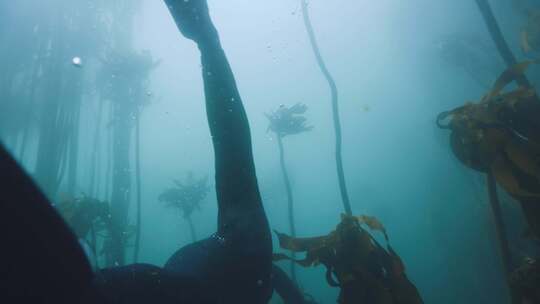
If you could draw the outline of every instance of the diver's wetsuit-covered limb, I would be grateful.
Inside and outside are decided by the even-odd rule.
[[[83,251],[80,247],[75,237],[51,205],[29,178],[0,144],[0,238],[3,246],[0,252],[0,272],[2,276],[0,287],[0,303],[87,303],[82,300],[83,295],[89,296],[91,292],[92,271]]]
[[[186,304],[190,303],[205,304],[213,304],[217,303],[208,291],[208,289],[202,282],[195,280],[191,277],[183,277],[171,274],[159,267],[147,264],[131,264],[133,265],[124,266],[101,270],[96,273],[95,287],[101,296],[109,303],[150,304]]]
[[[179,29],[185,37],[194,41],[200,49],[208,120],[215,152],[216,189],[218,202],[218,232],[214,237],[189,246],[184,250],[187,254],[177,253],[167,264],[181,273],[187,271],[196,274],[195,268],[186,264],[198,264],[206,271],[206,279],[214,283],[216,295],[228,303],[266,303],[271,295],[271,237],[257,183],[252,153],[250,132],[247,117],[229,63],[221,46],[217,32],[210,18],[206,0],[164,0],[168,7]],[[199,261],[180,261],[188,256]],[[207,256],[196,258],[190,251]],[[208,269],[207,261],[211,261],[212,269]]]
[[[272,277],[273,275],[273,286],[275,290],[283,300],[284,304],[309,304],[314,303],[307,300],[302,292],[296,283],[290,279],[286,273],[279,267],[273,264]]]

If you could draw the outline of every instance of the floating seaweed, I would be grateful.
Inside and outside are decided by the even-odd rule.
[[[400,299],[399,303],[423,303],[421,297],[416,288],[406,277],[404,263],[388,243],[386,250],[362,227],[362,223],[374,230],[382,232],[388,240],[384,226],[376,218],[369,216],[350,216],[343,214],[340,222],[334,231],[325,236],[305,238],[295,238],[276,231],[279,241],[280,247],[295,252],[306,252],[306,257],[300,261],[283,254],[274,254],[274,261],[290,260],[304,267],[323,265],[326,269],[326,279],[329,286],[340,287],[339,303],[391,303],[393,299]]]
[[[194,242],[197,240],[194,226],[191,217],[192,213],[196,210],[200,210],[200,203],[206,198],[209,193],[211,188],[208,182],[208,177],[206,176],[196,180],[194,176],[191,172],[187,174],[185,181],[173,180],[174,186],[166,189],[159,195],[158,200],[164,203],[167,207],[177,209],[182,213],[183,218],[187,220],[190,226],[191,235]]]
[[[290,180],[285,162],[284,148],[282,138],[288,135],[294,135],[310,131],[314,128],[306,124],[307,119],[303,115],[307,111],[308,107],[304,104],[297,103],[291,107],[286,107],[285,105],[281,105],[277,110],[266,115],[270,122],[268,129],[272,131],[277,135],[277,139],[280,155],[280,162],[282,173],[287,195],[288,207],[288,215],[291,236],[296,237],[296,227],[294,213],[294,202]],[[291,277],[296,283],[296,275],[295,264],[291,262]]]
[[[303,115],[307,111],[308,107],[304,104],[298,103],[290,107],[284,105],[280,105],[278,109],[269,113],[265,114],[268,119],[270,123],[268,129],[268,130],[273,132],[280,137],[286,137],[284,136],[299,134],[305,132],[311,131],[314,127],[306,125],[307,119]]]

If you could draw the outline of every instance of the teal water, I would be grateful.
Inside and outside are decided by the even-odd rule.
[[[20,0],[0,3],[0,139],[55,204],[84,194],[109,203],[115,196],[114,191],[124,194],[127,227],[136,224],[136,124],[140,125],[141,228],[139,262],[163,265],[173,252],[192,241],[190,227],[181,210],[167,207],[158,198],[164,189],[174,186],[173,180],[185,180],[190,171],[197,178],[208,176],[210,191],[190,216],[198,239],[215,232],[217,209],[213,178],[213,149],[206,116],[198,50],[192,42],[182,38],[162,1]],[[392,245],[406,263],[408,276],[418,288],[426,303],[507,303],[507,292],[483,176],[461,165],[449,149],[448,134],[435,126],[435,117],[441,112],[481,98],[504,67],[475,4],[471,1],[394,0],[356,1],[308,1],[311,19],[322,55],[338,86],[343,140],[343,163],[353,213],[377,216],[386,227]],[[235,75],[249,119],[258,180],[271,228],[288,233],[287,198],[282,176],[276,135],[268,131],[267,114],[282,105],[306,104],[305,117],[314,130],[282,139],[293,198],[297,236],[325,235],[335,228],[343,212],[334,160],[334,134],[329,89],[317,65],[303,22],[300,1],[209,0],[210,10]],[[519,60],[527,58],[520,49],[520,30],[527,21],[525,10],[540,6],[539,2],[517,1],[490,1],[505,37]],[[306,269],[297,266],[299,285],[321,303],[335,303],[339,289],[327,286],[323,266]],[[531,247],[519,236],[526,225],[518,205],[501,189],[500,195],[515,256],[527,256]],[[126,248],[126,264],[133,261],[134,239],[129,239]],[[538,66],[528,72],[534,84],[540,79]],[[126,185],[113,185],[113,175],[123,174]],[[105,266],[105,258],[97,256],[98,265]],[[97,234],[98,246],[103,245],[103,235]]]

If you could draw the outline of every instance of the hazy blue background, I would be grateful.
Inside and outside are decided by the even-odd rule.
[[[465,70],[444,60],[441,55],[441,41],[448,37],[475,36],[491,43],[474,1],[468,0],[387,0],[367,1],[333,0],[329,1],[310,1],[311,17],[323,55],[338,84],[342,119],[345,170],[354,213],[374,215],[386,225],[393,246],[406,263],[409,277],[416,283],[427,303],[505,303],[505,292],[494,240],[493,225],[487,205],[483,177],[458,164],[449,150],[447,133],[436,128],[434,119],[439,112],[461,105],[467,100],[478,100],[487,90],[475,82]],[[304,236],[327,234],[338,222],[342,210],[335,171],[333,134],[329,90],[315,62],[302,19],[299,0],[209,0],[210,9],[236,77],[250,121],[259,183],[272,228],[287,232],[286,199],[280,171],[277,145],[272,134],[267,132],[267,118],[263,115],[281,104],[305,103],[309,108],[307,116],[314,131],[285,139],[286,161],[292,181],[298,234]],[[141,261],[162,265],[173,252],[190,241],[188,226],[176,210],[166,209],[157,200],[159,193],[171,184],[173,178],[183,178],[189,170],[198,175],[213,175],[213,154],[205,113],[198,49],[194,44],[181,36],[162,1],[144,0],[136,15],[133,35],[136,48],[149,51],[162,63],[151,75],[151,93],[155,100],[143,110],[141,123],[143,198],[143,221],[141,247]],[[88,178],[84,169],[89,163],[94,127],[95,102],[89,96],[82,107],[79,192],[85,192]],[[491,1],[505,35],[519,56],[519,29],[525,20],[510,0]],[[326,285],[323,268],[299,269],[299,279],[304,288],[322,303],[335,303],[337,290]],[[193,218],[200,238],[216,230],[216,204],[213,192]],[[33,159],[29,158],[22,161],[31,172]],[[490,43],[490,52],[485,57],[497,58]],[[65,55],[68,62],[78,53]],[[26,23],[22,15],[17,22]],[[501,65],[495,59],[493,66]],[[18,31],[15,23],[11,30]]]

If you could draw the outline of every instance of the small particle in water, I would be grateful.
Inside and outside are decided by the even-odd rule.
[[[148,97],[152,96],[152,92],[148,91],[147,90],[146,94]]]
[[[363,107],[362,105],[362,110],[365,112],[369,112],[371,111],[371,107],[368,105],[364,105]]]
[[[73,57],[72,62],[73,65],[77,67],[82,67],[82,61],[80,57]]]
[[[258,286],[262,286],[263,282],[262,280],[258,280],[257,283]]]

